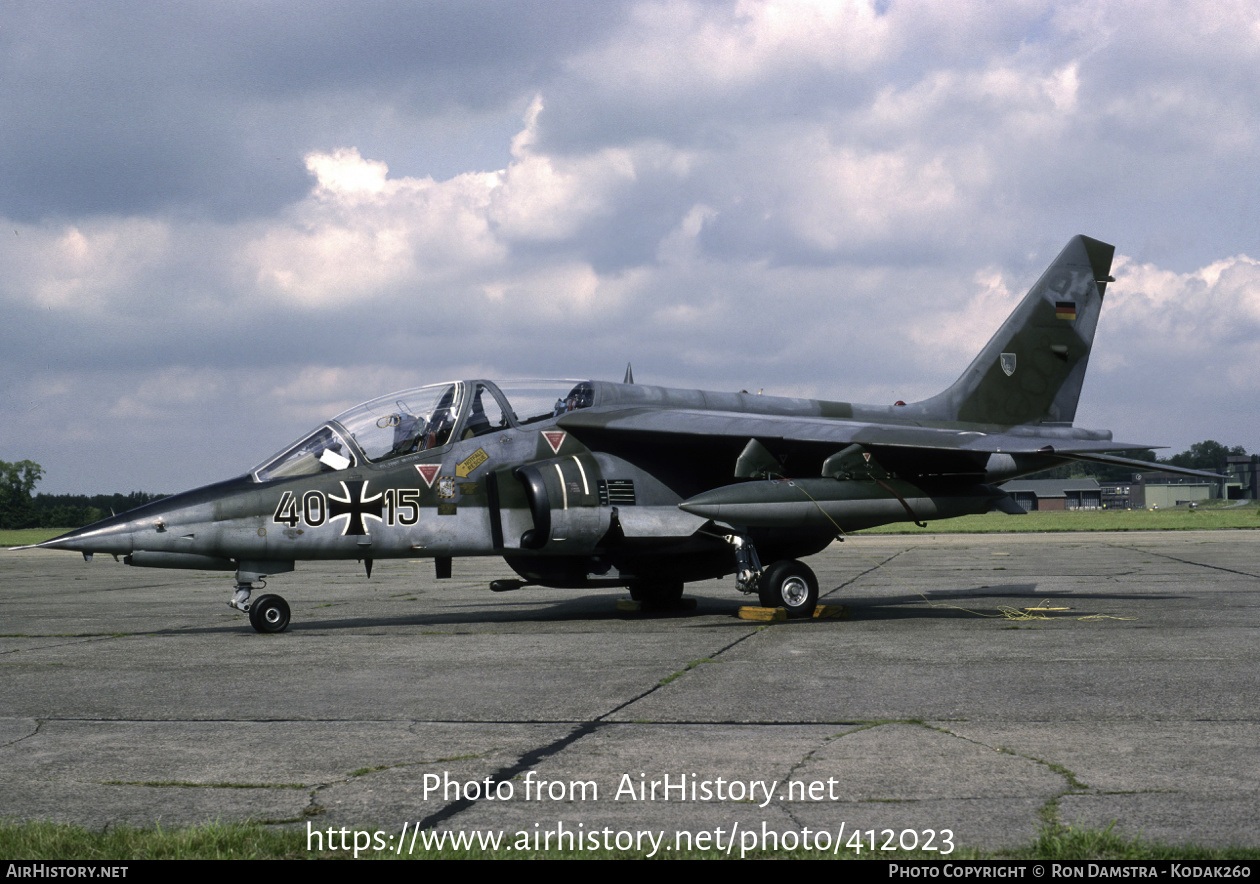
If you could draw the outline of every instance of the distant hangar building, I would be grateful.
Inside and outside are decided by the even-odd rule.
[[[1043,480],[1019,480],[1006,483],[1003,487],[1027,512],[1040,511],[1095,510],[1102,508],[1101,484],[1095,479],[1081,478],[1077,479]]]
[[[1133,474],[1125,481],[1102,481],[1084,478],[1068,479],[1018,480],[1002,485],[1027,512],[1076,510],[1173,508],[1216,499],[1260,501],[1260,455],[1229,456],[1225,475],[1219,480],[1192,477],[1156,470]]]
[[[1133,508],[1168,508],[1196,503],[1200,501],[1221,499],[1238,500],[1260,500],[1260,455],[1228,456],[1225,476],[1220,480],[1190,477],[1156,470],[1134,474],[1130,483],[1104,483],[1103,501],[1108,506],[1109,487],[1127,487],[1129,491],[1129,506]]]

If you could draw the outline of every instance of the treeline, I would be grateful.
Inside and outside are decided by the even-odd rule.
[[[107,517],[112,513],[120,513],[161,498],[167,495],[135,491],[127,494],[72,495],[32,494],[35,486],[44,475],[43,467],[31,461],[26,460],[14,463],[0,461],[0,529],[8,530],[30,528],[70,528],[81,527]]]
[[[23,527],[58,527],[72,528],[84,526],[117,513],[121,513],[166,496],[161,494],[134,491],[127,494],[72,495],[68,494],[53,495],[41,493],[34,496],[31,507],[31,517],[34,523]]]

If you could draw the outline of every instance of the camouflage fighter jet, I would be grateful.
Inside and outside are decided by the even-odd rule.
[[[37,545],[46,548],[113,554],[132,566],[235,571],[233,600],[258,632],[282,632],[290,622],[290,606],[274,593],[250,599],[257,581],[291,571],[302,560],[355,559],[371,569],[374,559],[432,557],[438,579],[449,578],[455,556],[502,556],[521,579],[492,582],[496,592],[525,587],[626,587],[635,599],[667,603],[680,598],[685,583],[734,574],[736,588],[796,617],[810,616],[819,598],[816,576],[800,559],[819,552],[842,533],[898,521],[927,521],[989,511],[1024,512],[1000,486],[1005,481],[1074,459],[1148,468],[1111,452],[1150,447],[1112,442],[1111,432],[1074,428],[1073,422],[1114,253],[1113,246],[1080,235],[1072,239],[959,379],[941,394],[919,402],[885,406],[577,380],[496,382],[478,379],[425,386],[373,399],[334,417],[237,478],[174,495]]]

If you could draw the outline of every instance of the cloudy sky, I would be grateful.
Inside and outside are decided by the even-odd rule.
[[[33,459],[44,466],[46,492],[174,491],[241,473],[331,413],[393,389],[467,376],[620,378],[629,359],[639,382],[881,403],[927,397],[952,381],[1067,240],[1079,232],[1116,244],[1117,258],[1076,423],[1179,451],[1206,437],[1260,452],[1260,13],[1252,2],[706,2],[103,3],[12,0],[0,10],[0,460]]]

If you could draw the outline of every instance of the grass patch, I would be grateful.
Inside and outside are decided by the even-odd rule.
[[[1260,529],[1260,509],[1254,506],[1241,507],[1203,507],[1198,509],[1062,511],[1056,512],[1037,511],[1020,516],[1010,516],[999,513],[965,516],[928,523],[927,529],[921,529],[904,522],[854,532],[861,534],[966,533],[1074,532],[1107,531]]]
[[[0,548],[36,544],[59,536],[73,529],[67,528],[34,528],[36,529],[0,530]]]
[[[307,857],[304,838],[295,831],[275,830],[256,824],[217,824],[168,830],[160,828],[140,829],[123,826],[110,828],[103,832],[91,831],[81,827],[47,822],[0,825],[0,855],[12,859],[43,860],[242,859],[291,859]]]
[[[308,852],[306,827],[278,829],[255,823],[217,824],[179,829],[112,827],[101,833],[80,827],[48,822],[0,823],[0,857],[29,860],[250,859],[350,859],[354,852],[340,849]],[[838,858],[985,860],[1260,860],[1260,847],[1209,848],[1195,845],[1174,846],[1123,837],[1108,829],[1100,831],[1049,825],[1032,843],[1008,850],[984,850],[961,846],[943,857],[939,852],[870,850],[867,838],[860,854],[841,848]],[[418,844],[413,859],[609,859],[642,858],[639,851],[505,849],[526,833],[504,830],[501,847],[446,848],[421,853]],[[663,845],[656,857],[677,859],[728,858],[727,853],[714,850],[665,850]],[[747,853],[746,858],[819,858],[832,856],[831,852],[761,850]],[[397,859],[393,851],[360,851],[359,858]],[[386,829],[379,834],[383,840],[400,833]],[[739,857],[738,844],[729,856]],[[348,832],[349,844],[353,844],[353,832]]]
[[[1171,846],[1159,843],[1126,838],[1113,832],[1111,825],[1105,830],[1081,830],[1060,826],[1044,828],[1037,841],[1026,849],[1027,853],[1013,852],[1011,858],[1035,860],[1254,860],[1260,857],[1260,848],[1237,847],[1221,848],[1210,848],[1194,845]]]
[[[683,669],[671,674],[658,682],[662,686],[666,685],[679,678],[686,673],[700,665],[707,663],[712,662],[711,657],[690,661]]]

